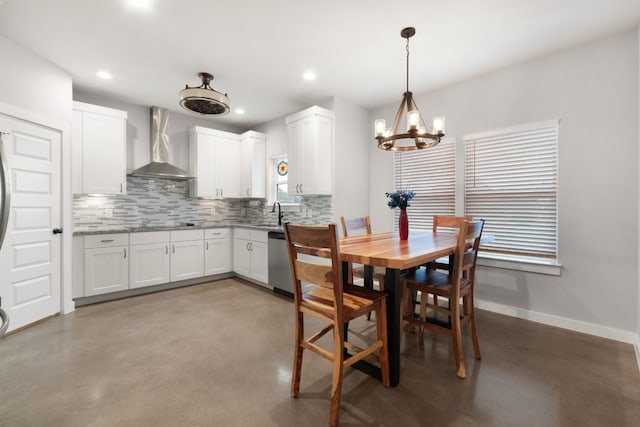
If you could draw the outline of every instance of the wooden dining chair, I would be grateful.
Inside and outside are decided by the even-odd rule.
[[[457,376],[465,379],[466,373],[462,348],[461,327],[468,323],[470,327],[471,336],[476,360],[481,358],[476,328],[473,297],[474,291],[475,269],[478,249],[484,224],[484,220],[464,221],[459,229],[451,274],[447,274],[437,270],[421,268],[403,278],[403,320],[412,325],[420,325],[420,335],[426,328],[449,335],[452,339]],[[417,291],[421,292],[419,318],[415,317],[411,294]],[[428,295],[444,297],[448,299],[448,307],[441,307],[436,304],[428,304]],[[441,319],[442,314],[446,315],[447,319]],[[459,308],[462,301],[462,310]]]
[[[353,218],[346,218],[341,215],[341,224],[344,237],[348,237],[356,235],[372,234],[369,216]],[[350,264],[348,275],[350,283],[353,283],[354,279],[364,278],[364,266]],[[378,289],[384,289],[385,268],[377,266],[373,268],[373,280],[378,283]]]
[[[295,345],[291,392],[293,397],[298,396],[300,385],[303,351],[308,349],[333,363],[330,414],[330,426],[338,425],[343,369],[364,358],[371,359],[380,364],[382,382],[385,387],[390,386],[386,320],[386,293],[353,285],[343,282],[337,231],[334,223],[324,227],[311,226],[296,226],[286,223],[285,231],[294,285],[294,301],[296,321],[295,330]],[[345,324],[372,311],[376,313],[376,341],[364,349],[345,341]],[[327,325],[306,339],[304,328],[304,315],[309,315],[325,321]],[[317,345],[316,341],[329,332],[333,332],[332,349],[327,350]],[[316,285],[303,294],[302,281]],[[349,351],[349,357],[345,359],[345,351]]]
[[[442,229],[459,229],[463,221],[472,221],[472,216],[455,216],[433,215],[433,232],[442,231]],[[430,265],[431,268],[443,269],[451,273],[451,263],[454,256],[450,256],[448,260],[444,258],[440,258]]]

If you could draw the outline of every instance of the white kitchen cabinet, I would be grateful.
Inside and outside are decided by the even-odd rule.
[[[176,281],[196,278],[204,276],[204,230],[199,229],[197,230],[179,230],[170,232],[171,248],[171,281]]]
[[[205,234],[204,276],[232,272],[232,243],[230,230],[226,228],[218,228],[214,229],[206,229]]]
[[[72,137],[73,167],[72,171],[73,192],[77,194],[126,194],[126,126],[127,112],[78,102],[74,102],[73,107]]]
[[[233,259],[234,271],[240,275],[249,278],[266,285],[268,281],[268,263],[267,240],[267,232],[263,231],[239,228],[234,229],[234,255]]]
[[[129,288],[131,289],[160,284],[167,283],[171,280],[170,269],[170,263],[171,255],[169,250],[170,240],[170,234],[167,230],[166,231],[150,232],[132,233],[130,236],[130,263]]]
[[[189,155],[190,173],[197,177],[190,181],[190,197],[213,198],[236,198],[241,197],[240,161],[241,155],[239,138],[237,134],[196,126],[190,130],[189,139]]]
[[[286,118],[289,139],[288,144],[288,191],[289,195],[332,195],[333,159],[334,117],[332,112],[323,108],[314,106]]]
[[[84,296],[90,296],[119,291],[128,289],[129,275],[129,236],[126,232],[116,234],[105,234],[85,236],[84,241]]]
[[[252,198],[265,198],[266,190],[266,138],[264,134],[253,131],[248,131],[240,135],[241,149],[241,192],[243,197]]]

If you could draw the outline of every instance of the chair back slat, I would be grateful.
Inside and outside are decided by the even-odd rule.
[[[332,266],[321,265],[297,259],[295,262],[296,279],[302,281],[311,283],[328,288],[332,289],[335,281],[334,278]]]
[[[370,220],[369,216],[353,218],[346,218],[342,216],[341,221],[342,229],[344,237],[348,237],[352,235],[371,234],[371,227]]]
[[[455,216],[433,215],[433,230],[434,232],[438,231],[438,228],[460,228],[463,221],[471,221],[473,216]]]

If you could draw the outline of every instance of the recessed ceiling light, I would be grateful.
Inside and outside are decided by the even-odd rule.
[[[316,79],[316,75],[315,73],[311,71],[308,71],[303,74],[303,79],[308,81],[312,81]]]
[[[128,4],[132,7],[141,10],[150,10],[152,6],[152,0],[128,0]]]
[[[100,78],[106,80],[110,80],[113,78],[111,74],[109,72],[105,71],[99,71],[95,74]]]
[[[237,108],[234,110],[236,114],[241,115],[245,114],[245,110],[242,108]]]

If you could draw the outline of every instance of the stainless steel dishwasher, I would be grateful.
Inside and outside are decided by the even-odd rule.
[[[284,231],[270,231],[268,234],[268,283],[270,287],[273,287],[274,291],[293,298],[293,285],[291,277],[291,273],[289,263],[289,258]]]

